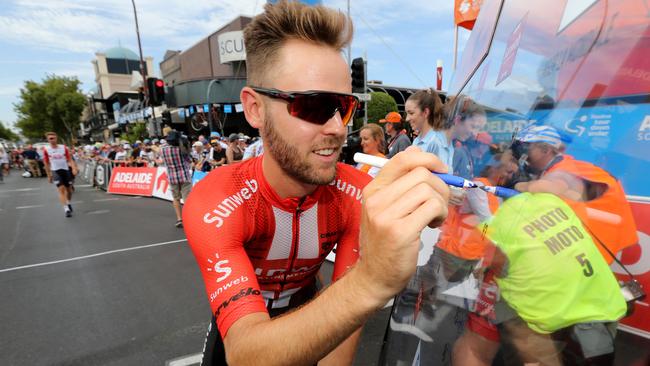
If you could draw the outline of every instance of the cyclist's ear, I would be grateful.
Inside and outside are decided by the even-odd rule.
[[[240,99],[242,103],[246,119],[250,125],[254,128],[259,129],[264,125],[265,116],[264,105],[261,96],[249,87],[243,87],[240,93]]]

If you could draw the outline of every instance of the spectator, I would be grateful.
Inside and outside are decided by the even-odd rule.
[[[191,188],[191,161],[189,155],[181,152],[180,144],[183,143],[181,134],[176,131],[170,131],[166,138],[167,144],[162,148],[161,153],[162,158],[167,168],[167,170],[173,197],[173,205],[177,220],[175,225],[178,229],[183,227],[181,211],[181,199],[186,200]]]
[[[385,151],[385,143],[383,130],[377,124],[371,123],[362,127],[360,130],[361,145],[364,153],[367,154],[384,158],[386,156],[382,153]],[[374,178],[380,170],[380,168],[374,167],[367,164],[358,164],[356,168],[368,174]]]
[[[193,148],[191,153],[192,163],[192,169],[195,171],[207,172],[210,171],[211,166],[208,160],[209,156],[209,151],[205,150],[202,141],[197,141],[193,144]]]
[[[114,142],[113,142],[110,147],[110,150],[106,156],[106,159],[110,161],[116,160],[116,155],[118,151],[118,144]]]
[[[133,144],[133,148],[131,152],[128,161],[129,159],[129,165],[133,166],[138,167],[144,166],[144,163],[141,161],[140,156],[142,151],[141,148],[141,142],[137,142]]]
[[[244,152],[243,159],[241,160],[245,160],[261,155],[263,152],[263,144],[262,139],[260,136],[259,138],[247,147]]]
[[[447,134],[452,140],[454,145],[453,166],[453,173],[466,179],[472,179],[475,171],[474,164],[476,160],[472,155],[472,151],[470,151],[470,146],[474,146],[479,132],[487,123],[485,111],[480,105],[468,98],[464,98],[459,101],[460,105],[456,105],[455,98],[445,105],[445,111],[448,116],[452,113],[451,109],[456,108],[457,112],[453,115],[454,120],[450,122],[450,126]]]
[[[241,161],[243,157],[243,151],[239,144],[239,136],[233,133],[228,137],[229,143],[227,151],[226,149],[227,164],[232,164],[236,162]]]
[[[145,138],[144,143],[144,148],[141,152],[140,157],[141,161],[147,166],[154,166],[155,164],[156,157],[154,152],[152,148],[152,144],[151,140]]]
[[[209,155],[209,160],[212,167],[213,168],[226,164],[226,150],[222,146],[219,138],[211,138],[210,143],[211,147]]]
[[[423,150],[435,154],[444,163],[448,166],[450,174],[453,164],[453,146],[450,140],[445,133],[446,125],[443,116],[443,106],[439,96],[435,90],[431,89],[421,90],[411,95],[408,99],[405,106],[407,115],[406,120],[410,123],[413,130],[417,132],[417,136],[413,141],[413,146],[418,146]]]
[[[127,150],[129,146],[128,144],[124,144],[122,145],[118,145],[117,150],[115,156],[113,160],[117,161],[121,161],[123,162],[126,160],[127,156]]]
[[[389,135],[387,158],[391,158],[396,154],[404,150],[411,145],[411,141],[408,136],[407,131],[404,129],[401,115],[397,112],[391,112],[386,115],[385,119],[381,119],[378,123],[385,123],[385,131],[387,135]]]
[[[39,156],[35,149],[34,149],[33,145],[29,144],[26,149],[23,153],[24,158],[28,168],[33,178],[34,177],[42,177],[41,172],[38,164]]]
[[[1,145],[0,147],[0,182],[4,182],[3,181],[6,170],[8,176],[9,156],[9,155]]]

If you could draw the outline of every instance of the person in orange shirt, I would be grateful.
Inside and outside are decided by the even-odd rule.
[[[371,123],[362,127],[360,130],[361,145],[364,153],[367,154],[380,157],[385,157],[384,152],[386,147],[383,130],[378,124]],[[374,177],[378,174],[380,168],[374,167],[367,164],[358,164],[356,168]]]
[[[566,201],[576,213],[593,238],[606,261],[611,264],[614,255],[623,249],[638,243],[637,231],[630,206],[627,200],[621,183],[607,171],[590,163],[578,160],[564,153],[565,147],[558,131],[550,126],[532,126],[520,132],[516,137],[513,147],[515,158],[525,161],[530,170],[539,174],[539,179],[515,184],[515,189],[524,192],[544,192],[556,194]],[[608,253],[603,247],[607,248],[612,254]]]

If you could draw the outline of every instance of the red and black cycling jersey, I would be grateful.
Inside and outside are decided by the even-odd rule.
[[[336,177],[332,183],[318,187],[313,193],[305,197],[281,199],[264,178],[261,156],[240,163],[216,169],[194,187],[183,210],[183,220],[187,237],[203,276],[209,301],[222,337],[237,319],[254,312],[267,312],[267,307],[280,308],[288,305],[292,295],[312,283],[321,265],[336,243],[337,248],[333,279],[338,279],[358,259],[358,247],[362,190],[371,178],[348,165],[338,163]]]

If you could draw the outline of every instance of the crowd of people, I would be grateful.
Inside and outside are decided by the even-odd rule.
[[[262,150],[256,149],[259,138],[251,138],[243,134],[234,133],[224,138],[217,132],[212,132],[209,137],[200,135],[191,140],[184,136],[184,153],[188,155],[192,162],[192,169],[205,172],[209,171],[216,167],[227,164],[231,164],[260,154]],[[172,129],[165,131],[165,137],[149,139],[137,140],[133,143],[117,141],[109,143],[101,143],[89,144],[79,147],[75,151],[75,158],[80,158],[112,163],[115,166],[142,167],[153,167],[164,166],[162,155],[163,148],[169,144],[167,136]]]

